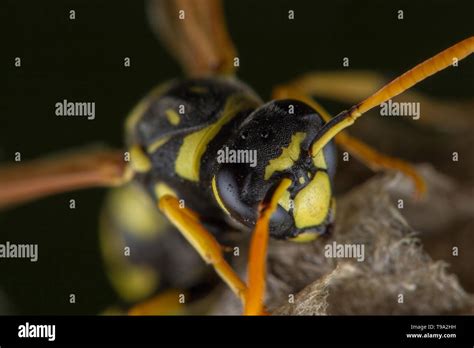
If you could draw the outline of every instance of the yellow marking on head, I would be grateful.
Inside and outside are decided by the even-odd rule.
[[[234,95],[229,97],[219,118],[216,122],[198,131],[191,133],[183,138],[183,143],[180,148],[175,163],[175,172],[183,178],[191,181],[198,182],[199,180],[199,174],[202,154],[203,155],[210,141],[216,136],[223,126],[227,123],[241,110],[245,108],[255,106],[256,104],[240,95]]]
[[[298,192],[294,199],[294,208],[293,212],[296,228],[304,228],[318,225],[323,223],[329,211],[332,196],[331,191],[330,181],[326,172],[318,171],[307,186]]]
[[[267,180],[271,177],[274,172],[286,170],[286,169],[290,168],[299,157],[300,155],[300,147],[301,143],[304,139],[307,133],[299,132],[293,135],[291,139],[290,143],[287,147],[283,148],[281,155],[278,157],[269,161],[268,165],[266,166],[265,171],[264,179]]]
[[[167,118],[169,123],[175,126],[179,124],[180,122],[180,117],[178,113],[175,110],[171,109],[167,109],[165,112]]]
[[[147,148],[147,152],[151,154],[153,153],[160,147],[167,142],[170,138],[171,137],[163,137],[150,144]]]
[[[290,209],[291,203],[290,193],[287,189],[282,195],[278,203],[281,207],[287,211],[291,210]]]
[[[323,150],[314,155],[313,158],[313,164],[318,168],[323,169],[327,169],[327,165],[325,159],[324,153]]]
[[[132,169],[136,172],[146,172],[151,169],[151,162],[140,146],[135,144],[131,147],[129,151],[130,153],[130,162]]]
[[[304,184],[305,183],[305,179],[302,175],[301,178],[300,176],[298,180],[300,184]]]
[[[319,236],[317,233],[311,232],[303,232],[295,237],[289,239],[290,241],[300,243],[305,243],[313,241]]]
[[[155,194],[158,200],[165,195],[170,195],[176,197],[178,197],[177,193],[170,187],[166,184],[162,182],[158,182],[155,186],[154,188]]]
[[[230,213],[224,205],[220,197],[216,184],[216,180],[215,176],[213,176],[211,184],[214,196],[218,204],[224,212],[228,215],[230,215]]]

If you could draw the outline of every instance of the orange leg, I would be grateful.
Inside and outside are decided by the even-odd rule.
[[[262,204],[260,210],[259,215],[251,241],[248,265],[248,287],[245,304],[244,315],[260,315],[265,314],[263,300],[264,302],[266,270],[266,258],[269,235],[269,222],[272,214],[277,208],[278,202],[282,195],[291,184],[291,180],[284,178],[277,188],[268,204]]]
[[[243,282],[224,258],[221,245],[217,241],[201,224],[196,213],[188,208],[181,208],[178,199],[170,195],[165,195],[159,199],[159,207],[168,219],[182,234],[201,256],[205,262],[212,265],[218,274],[227,284],[236,295],[241,299],[243,304],[245,301],[245,295],[247,288],[244,282]]]

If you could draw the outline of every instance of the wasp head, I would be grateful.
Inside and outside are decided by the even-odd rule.
[[[260,107],[250,114],[220,152],[218,157],[219,167],[212,181],[214,195],[219,204],[233,219],[250,228],[255,225],[258,214],[258,206],[269,197],[276,186],[283,178],[290,178],[292,183],[280,200],[279,205],[270,222],[270,234],[273,238],[303,240],[314,239],[317,235],[325,232],[333,220],[332,195],[332,180],[334,175],[336,162],[334,144],[330,143],[319,153],[312,156],[309,150],[312,142],[324,123],[319,114],[306,104],[295,100],[280,100],[268,103]]]

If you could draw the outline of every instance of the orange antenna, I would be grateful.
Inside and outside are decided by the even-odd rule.
[[[318,135],[313,141],[311,149],[311,154],[316,154],[338,133],[345,128],[353,124],[357,118],[374,107],[400,94],[426,78],[448,67],[454,63],[461,60],[473,52],[474,48],[474,36],[471,36],[419,64],[402,75],[398,77],[358,104],[339,114],[328,122],[321,130]]]

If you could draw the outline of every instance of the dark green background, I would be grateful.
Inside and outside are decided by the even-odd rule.
[[[1,31],[0,62],[2,80],[0,104],[0,162],[12,161],[15,151],[21,152],[24,160],[91,143],[103,143],[113,146],[122,146],[123,121],[127,113],[142,96],[158,83],[180,75],[180,69],[155,38],[147,23],[143,3],[139,1],[3,1],[0,6]],[[238,76],[255,88],[267,100],[272,86],[288,80],[306,71],[340,69],[342,57],[350,57],[351,69],[370,69],[394,76],[429,56],[472,34],[473,1],[324,1],[228,0],[225,4],[230,31],[239,51],[241,65]],[[77,314],[94,313],[115,302],[116,298],[105,276],[98,246],[97,221],[105,190],[93,189],[47,198],[0,214],[0,242],[39,243],[39,260],[36,264],[23,260],[0,260],[0,285],[13,305],[13,312],[38,314],[65,313]],[[472,97],[473,88],[474,62],[472,58],[462,62],[462,68],[445,71],[423,83],[419,89],[433,96],[452,97]],[[90,122],[84,118],[56,118],[53,104],[63,100],[96,102],[96,119]],[[22,69],[13,68],[15,56],[22,56]],[[123,59],[126,55],[131,58],[132,68],[123,68]],[[77,208],[71,211],[67,205],[70,198],[77,199]],[[70,293],[76,293],[77,303],[72,305],[67,302]],[[296,19],[288,22],[287,15],[289,9],[295,10]],[[405,20],[397,20],[397,9],[404,10]],[[76,21],[68,18],[70,9],[76,10]]]

